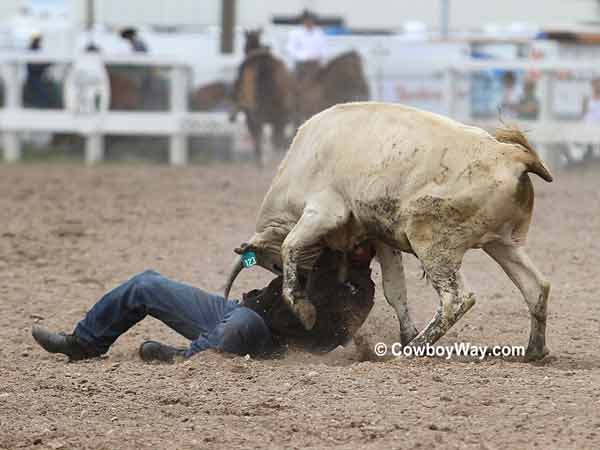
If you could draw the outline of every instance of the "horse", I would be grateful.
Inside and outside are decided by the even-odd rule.
[[[369,88],[364,73],[362,59],[358,52],[350,51],[339,55],[333,59],[323,67],[315,66],[312,74],[307,73],[298,82],[297,93],[298,99],[297,103],[300,120],[304,121],[313,115],[338,103],[369,100],[370,96]]]
[[[113,71],[109,66],[108,73],[111,93],[110,110],[134,110],[139,108],[141,104],[141,96],[137,85],[133,79],[118,71]]]
[[[229,84],[223,81],[214,81],[196,88],[195,90],[191,92],[189,101],[191,111],[212,111],[225,107],[229,101],[230,89],[231,91]]]
[[[273,55],[269,48],[262,45],[260,41],[261,30],[245,31],[245,58],[239,69],[237,78],[234,84],[233,95],[234,110],[231,115],[233,121],[238,111],[244,112],[248,128],[254,142],[256,164],[261,168],[263,155],[263,129],[265,124],[271,124],[273,128],[272,138],[274,146],[279,149],[285,148],[286,143],[285,130],[286,126],[291,120],[294,109],[294,79],[283,61]]]
[[[156,69],[150,69],[142,67],[118,66],[108,66],[107,68],[111,92],[111,99],[110,110],[125,110],[158,111],[167,110],[169,101],[168,90],[168,83]]]

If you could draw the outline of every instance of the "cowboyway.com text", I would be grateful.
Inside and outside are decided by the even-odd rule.
[[[423,346],[403,346],[398,342],[389,345],[381,342],[374,344],[374,353],[378,356],[384,356],[391,355],[397,357],[436,357],[450,359],[453,357],[474,357],[483,360],[486,356],[497,357],[517,357],[525,355],[525,346],[489,346],[473,345],[470,343],[456,343],[449,345],[433,345],[427,344]]]

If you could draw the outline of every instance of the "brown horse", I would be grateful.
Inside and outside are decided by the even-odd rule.
[[[111,92],[111,99],[110,110],[138,110],[143,109],[143,102],[139,86],[134,77],[120,71],[113,70],[109,67],[108,73]],[[215,81],[210,83],[203,85],[190,92],[189,100],[190,110],[195,111],[210,111],[225,107],[229,100],[230,87],[225,81]]]
[[[111,94],[110,109],[113,110],[136,110],[141,104],[141,98],[137,83],[129,77],[117,71],[112,71],[109,66],[108,71]]]
[[[168,109],[169,102],[168,93],[168,83],[164,78],[160,71],[155,68],[120,66],[108,66],[107,68],[111,92],[111,101],[110,110],[145,111],[163,111]]]
[[[285,127],[291,120],[294,109],[294,81],[284,62],[274,56],[268,47],[262,46],[260,42],[261,31],[246,31],[246,44],[245,48],[246,56],[239,69],[238,76],[233,88],[233,101],[235,105],[232,115],[232,120],[238,111],[244,111],[249,131],[254,141],[255,147],[255,154],[257,165],[262,166],[263,142],[263,129],[265,124],[271,124],[273,128],[272,138],[274,146],[279,149],[286,148]]]
[[[225,81],[216,81],[200,86],[190,93],[190,109],[193,111],[210,111],[225,107],[229,100],[230,87]]]
[[[306,74],[298,84],[298,110],[301,122],[317,113],[335,104],[348,102],[369,100],[369,89],[363,69],[362,59],[357,51],[349,51],[338,56],[322,67],[315,66],[313,74]]]

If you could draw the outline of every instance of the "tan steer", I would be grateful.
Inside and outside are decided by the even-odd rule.
[[[553,177],[520,131],[513,129],[500,130],[495,137],[480,129],[468,126],[438,115],[399,105],[368,102],[339,105],[315,115],[300,128],[265,197],[258,217],[255,235],[236,252],[255,251],[257,264],[276,273],[284,271],[283,295],[308,330],[314,325],[316,314],[303,292],[300,274],[307,272],[322,249],[328,247],[348,253],[370,240],[374,245],[381,267],[385,297],[395,310],[399,320],[401,344],[419,346],[436,342],[474,305],[475,298],[468,288],[460,269],[465,251],[480,247],[499,264],[523,294],[531,314],[531,330],[527,354],[528,359],[540,359],[546,354],[545,337],[547,306],[550,285],[533,264],[523,248],[531,219],[534,200],[533,186],[527,173],[531,171],[550,183]],[[421,262],[427,276],[440,297],[440,307],[426,328],[418,334],[408,312],[402,252],[414,254]],[[242,265],[241,256],[235,261],[226,291],[227,295]]]

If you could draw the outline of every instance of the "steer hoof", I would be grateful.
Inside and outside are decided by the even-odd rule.
[[[406,346],[414,340],[418,334],[417,328],[413,327],[413,328],[405,332],[401,332],[400,335],[400,342],[403,347]]]
[[[537,361],[542,359],[549,354],[549,349],[545,346],[544,345],[541,349],[539,348],[528,347],[525,354],[525,361],[530,362]]]
[[[313,304],[306,300],[300,300],[295,303],[294,311],[300,321],[306,330],[311,330],[315,325],[317,317],[317,313],[315,308]]]

